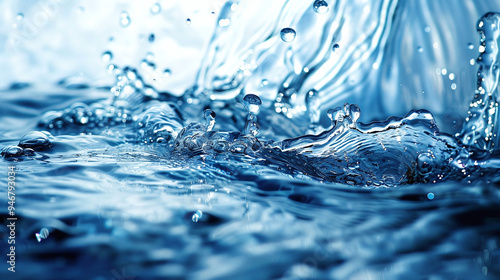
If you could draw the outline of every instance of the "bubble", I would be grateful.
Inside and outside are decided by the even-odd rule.
[[[280,38],[281,36],[282,41],[287,42],[291,42],[295,39],[296,35],[296,31],[294,29],[290,28],[283,28],[280,33]]]
[[[106,51],[104,52],[103,52],[101,57],[104,62],[108,62],[112,60],[113,59],[113,55],[111,51]]]
[[[24,16],[24,14],[22,13],[18,13],[16,17],[16,20],[21,21],[19,20],[23,20]]]
[[[42,228],[39,233],[36,233],[35,235],[37,239],[38,242],[40,242],[44,239],[48,238],[49,234],[49,233],[48,229],[44,228]]]
[[[418,51],[418,52],[422,53],[423,52],[423,48],[420,46],[419,45],[417,49]]]
[[[262,101],[261,100],[257,95],[253,94],[246,94],[243,99],[245,108],[246,108],[249,113],[257,113],[260,107],[258,106],[262,105]]]
[[[435,195],[431,192],[427,194],[427,198],[430,200],[434,199]]]
[[[186,22],[188,25],[191,24],[191,20],[192,19],[188,18],[187,17]]]
[[[474,48],[474,44],[470,43],[468,45],[468,49],[473,50]]]
[[[333,45],[332,50],[332,51],[336,53],[336,51],[337,53],[340,47],[340,45],[336,43],[336,44]]]
[[[204,112],[204,117],[206,121],[206,126],[205,124],[206,131],[211,131],[213,128],[215,124],[215,121],[216,113],[210,109],[206,109]]]
[[[151,33],[148,38],[148,40],[150,43],[154,42],[155,38],[155,34]]]
[[[313,4],[313,7],[314,11],[320,14],[324,14],[328,12],[329,10],[329,8],[327,2],[322,0],[315,0]]]
[[[23,148],[22,148],[18,146],[7,146],[1,150],[0,155],[5,158],[15,157],[19,157],[24,155],[25,154]]]
[[[127,12],[123,11],[120,16],[120,24],[122,27],[126,27],[130,25],[131,20]]]
[[[52,144],[50,140],[48,135],[38,131],[32,131],[23,136],[19,142],[19,147],[26,148],[30,148],[36,150],[41,150],[45,149],[50,148]]]
[[[161,7],[159,3],[156,3],[151,7],[150,12],[151,10],[151,14],[156,15],[160,13],[161,11]]]

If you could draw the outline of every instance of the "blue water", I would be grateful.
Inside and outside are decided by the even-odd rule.
[[[1,279],[500,279],[500,187],[499,87],[500,2],[488,1],[213,1],[102,4],[96,1],[78,3],[59,1],[20,3],[9,1],[0,3],[2,11],[0,105],[1,190],[0,195],[2,223],[9,224],[8,172],[15,166],[15,271],[8,271],[9,228],[0,226]]]

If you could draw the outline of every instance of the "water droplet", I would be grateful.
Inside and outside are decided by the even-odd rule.
[[[246,108],[249,113],[254,114],[259,111],[259,107],[262,103],[261,99],[256,95],[254,94],[246,94],[243,99],[245,108]]]
[[[50,148],[52,144],[49,138],[50,133],[46,132],[47,134],[37,131],[32,131],[23,136],[19,142],[19,147],[26,148],[30,148],[36,150],[41,150],[45,149]]]
[[[24,18],[24,14],[20,13],[18,13],[16,17],[16,20],[20,21]]]
[[[349,114],[351,118],[354,123],[359,119],[361,112],[360,114],[360,109],[358,105],[356,104],[351,104],[349,108],[350,114]]]
[[[230,22],[230,19],[226,18],[224,19],[220,19],[218,23],[220,27],[225,27],[229,26]]]
[[[167,68],[167,70],[166,68],[163,72],[163,74],[165,77],[169,77],[171,74],[171,70]]]
[[[161,11],[161,7],[159,3],[155,3],[151,8],[151,14],[155,15],[160,13]]]
[[[113,55],[111,51],[106,51],[104,52],[103,52],[101,57],[104,62],[108,62],[112,60],[113,59]]]
[[[121,13],[120,18],[120,24],[122,27],[126,27],[129,26],[131,21],[129,16],[127,12],[125,12],[125,11]]]
[[[197,210],[192,216],[192,221],[195,223],[197,223],[201,218],[203,214],[201,210]]]
[[[200,218],[202,218],[203,214],[201,210],[197,210],[196,213],[199,217]]]
[[[431,192],[427,194],[427,198],[430,200],[434,199],[435,195]]]
[[[49,234],[49,233],[48,229],[44,228],[42,228],[39,233],[36,233],[35,235],[37,239],[38,242],[40,242],[44,239],[48,238]]]
[[[420,46],[419,45],[417,49],[418,51],[418,52],[422,53],[423,52],[423,48]]]
[[[474,50],[474,44],[470,43],[468,45],[468,49],[472,50],[473,48]]]
[[[314,11],[320,14],[324,14],[328,12],[329,10],[329,8],[327,2],[322,0],[317,0],[313,3],[313,7]]]
[[[191,24],[191,19],[189,18],[187,18],[186,21],[187,24]]]
[[[332,50],[334,52],[338,52],[339,48],[340,48],[339,43],[338,45],[337,43],[333,45]]]
[[[254,137],[259,133],[260,127],[257,122],[256,122],[252,119],[248,119],[245,126],[245,134],[250,135]]]
[[[287,42],[291,42],[295,39],[296,35],[296,31],[294,29],[290,28],[283,28],[280,33],[280,38],[281,36],[282,41]]]
[[[216,113],[210,109],[206,109],[204,112],[204,117],[206,121],[206,125],[205,126],[206,131],[211,131],[213,128],[215,124],[215,121]]]
[[[155,38],[155,35],[152,33],[151,33],[148,38],[148,40],[150,43],[154,42]]]

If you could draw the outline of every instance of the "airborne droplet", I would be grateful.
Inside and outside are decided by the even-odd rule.
[[[106,51],[104,52],[103,52],[101,57],[104,62],[108,62],[112,60],[113,59],[113,55],[111,51]]]
[[[160,13],[161,11],[161,7],[159,3],[155,3],[151,8],[151,14],[155,15]]]
[[[262,103],[261,99],[256,95],[254,94],[246,94],[243,99],[245,108],[246,108],[249,113],[256,113],[259,109],[259,107]]]
[[[291,42],[295,39],[296,35],[296,31],[294,29],[290,28],[283,28],[280,33],[280,35],[281,39],[285,42]]]
[[[320,14],[324,14],[328,12],[329,10],[328,4],[326,1],[320,0],[316,0],[315,2],[314,0],[313,7],[314,11]]]
[[[129,26],[131,21],[129,16],[127,12],[125,12],[125,11],[121,13],[120,18],[120,24],[122,27],[126,27]]]
[[[338,45],[337,43],[333,45],[332,50],[334,52],[338,52],[339,48],[340,48],[339,43]]]
[[[206,131],[211,131],[213,128],[215,124],[215,121],[216,113],[210,109],[206,109],[204,112],[204,117],[206,121],[206,126],[205,124]]]

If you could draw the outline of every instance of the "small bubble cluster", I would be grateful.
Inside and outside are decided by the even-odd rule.
[[[120,15],[120,17],[119,22],[122,27],[128,27],[130,25],[131,21],[131,20],[127,12],[125,11],[123,11]]]
[[[19,141],[18,145],[5,147],[1,150],[0,155],[4,158],[18,158],[26,156],[32,156],[36,154],[35,151],[42,151],[49,150],[53,145],[52,141],[53,137],[49,132],[45,131],[33,131],[24,135]]]

